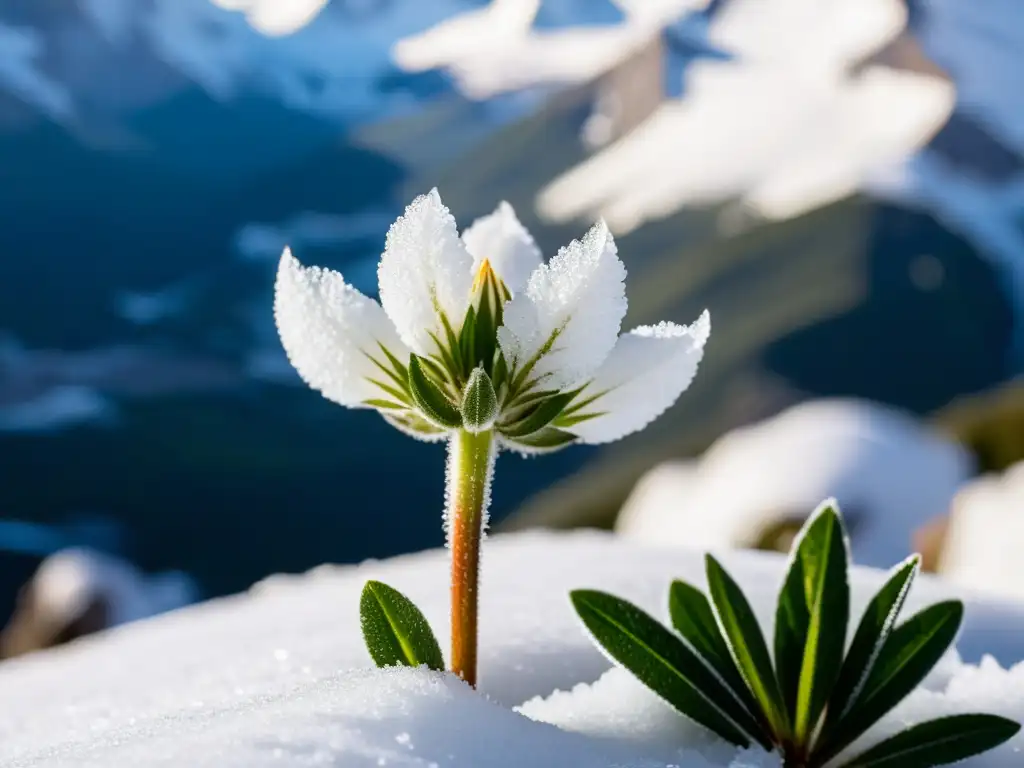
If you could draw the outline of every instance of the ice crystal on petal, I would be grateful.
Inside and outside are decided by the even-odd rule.
[[[286,249],[277,278],[275,312],[284,348],[303,379],[330,399],[347,406],[376,408],[392,426],[420,440],[444,440],[457,429],[475,433],[495,429],[494,444],[524,454],[552,452],[577,442],[606,443],[643,428],[676,400],[695,375],[710,328],[707,314],[689,328],[669,323],[638,328],[619,338],[620,325],[627,308],[624,282],[626,271],[607,226],[601,221],[544,265],[535,242],[505,202],[459,235],[455,222],[436,190],[415,199],[391,227],[378,270],[381,305],[362,295],[333,271],[302,267]],[[486,377],[492,391],[473,391],[473,370]]]
[[[380,355],[379,344],[383,345],[399,358],[408,359],[409,353],[381,306],[346,283],[339,273],[317,267],[304,268],[286,247],[280,262],[275,287],[274,314],[281,341],[291,363],[306,383],[332,401],[351,407],[360,407],[365,399],[387,397],[368,380],[380,376],[380,372],[365,352]]]
[[[415,199],[389,230],[378,271],[379,288],[382,305],[405,343],[419,355],[428,355],[438,351],[430,333],[443,340],[445,336],[439,312],[443,312],[457,333],[469,304],[473,275],[472,268],[473,260],[458,235],[455,221],[435,189]]]
[[[690,327],[667,322],[652,326],[641,326],[620,337],[608,358],[597,372],[592,382],[580,395],[580,400],[605,393],[579,412],[603,414],[567,428],[587,443],[604,443],[613,441],[644,428],[674,403],[694,378],[710,333],[710,316],[706,310]]]
[[[530,276],[542,263],[541,252],[530,234],[518,219],[511,205],[502,201],[493,213],[478,219],[463,233],[463,240],[469,252],[474,257],[473,274],[477,273],[484,260],[488,261],[497,275],[513,293],[518,293],[525,287]]]
[[[619,258],[613,238],[604,222],[598,222],[581,241],[574,241],[560,250],[550,262],[537,268],[529,279],[526,290],[515,296],[505,307],[503,328],[499,329],[499,341],[503,351],[517,369],[532,364],[530,378],[538,379],[544,389],[568,388],[583,383],[603,362],[615,344],[627,306],[624,284],[626,270]]]

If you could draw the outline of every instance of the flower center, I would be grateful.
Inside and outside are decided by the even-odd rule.
[[[498,279],[488,259],[484,259],[480,265],[474,278],[471,290],[474,294],[480,290],[486,283],[492,281],[497,282]]]

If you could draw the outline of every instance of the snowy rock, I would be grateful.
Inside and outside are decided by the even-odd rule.
[[[398,41],[393,50],[393,58],[402,69],[414,72],[432,68],[444,68],[452,74],[460,91],[471,99],[484,100],[499,94],[538,86],[563,87],[587,82],[611,70],[640,49],[652,44],[667,25],[688,13],[706,7],[709,0],[643,0],[614,0],[625,16],[623,23],[607,26],[579,25],[557,30],[538,30],[530,27],[539,4],[536,0],[495,0],[489,6],[458,15],[418,35]]]
[[[739,198],[760,216],[776,220],[786,219],[854,193],[880,168],[898,165],[922,148],[948,119],[955,105],[955,89],[947,79],[933,74],[869,64],[858,71],[856,67],[889,44],[906,28],[907,10],[901,0],[733,0],[712,17],[707,33],[710,43],[734,56],[730,61],[699,61],[686,68],[683,98],[666,100],[638,129],[554,180],[538,197],[539,213],[558,222],[581,216],[605,218],[614,232],[629,232],[648,221],[666,217],[688,205],[708,205]]]
[[[641,478],[620,514],[617,527],[622,535],[649,543],[703,548],[754,547],[774,530],[797,528],[823,498],[837,497],[847,519],[855,561],[884,568],[910,554],[913,532],[928,521],[946,513],[957,490],[972,475],[973,461],[964,448],[926,429],[908,416],[873,402],[837,399],[804,402],[766,421],[728,433],[714,444],[699,461],[665,463]]]
[[[213,4],[226,10],[243,12],[247,20],[253,28],[269,36],[287,35],[297,31],[311,22],[327,4],[328,0],[211,0]]]
[[[1018,463],[1000,475],[982,477],[972,482],[958,493],[953,503],[939,564],[943,576],[964,587],[1017,599],[1024,599],[1024,562],[1020,556],[1024,546],[1024,517],[1021,513],[1021,504],[1024,499],[1024,463]]]
[[[0,656],[9,657],[70,641],[78,637],[182,607],[198,599],[198,588],[185,573],[171,572],[147,576],[124,560],[87,548],[69,548],[61,550],[46,558],[22,592],[14,615],[0,636]]]
[[[774,758],[758,753],[734,754],[706,735],[695,732],[620,672],[608,673],[605,658],[593,648],[571,611],[566,592],[578,586],[613,590],[664,618],[666,589],[672,577],[703,584],[700,556],[680,551],[647,549],[600,533],[534,534],[496,537],[485,545],[481,613],[481,694],[450,678],[414,670],[372,671],[358,628],[358,597],[365,579],[380,578],[407,593],[424,611],[445,647],[447,643],[447,556],[438,551],[344,568],[324,567],[304,576],[272,578],[243,595],[202,604],[0,665],[0,764],[15,767],[136,768],[140,765],[191,768],[251,768],[306,765],[501,768],[578,766],[582,768],[664,768],[668,760],[691,767],[776,768]],[[1006,672],[990,661],[974,668],[951,657],[923,695],[937,710],[969,705],[1020,716],[1024,677],[1019,668]],[[972,599],[959,649],[971,660],[990,650],[1005,664],[1024,659],[1024,609]],[[775,554],[729,552],[722,558],[751,598],[762,622],[768,622],[784,560]],[[923,577],[911,593],[908,611],[951,594],[950,585]],[[854,610],[859,611],[884,574],[857,568],[854,573]],[[1013,765],[1020,738],[977,767]],[[905,708],[899,716],[914,719],[920,710]]]

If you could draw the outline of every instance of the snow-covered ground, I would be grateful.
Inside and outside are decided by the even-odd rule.
[[[755,767],[778,766],[774,758],[755,753],[740,755],[692,728],[621,672],[611,671],[575,621],[566,594],[573,587],[597,587],[620,593],[662,617],[670,578],[703,582],[699,555],[668,549],[643,548],[600,533],[549,534],[531,533],[494,538],[486,543],[482,587],[481,694],[474,693],[454,679],[417,670],[372,671],[358,629],[358,595],[366,578],[379,578],[406,592],[423,610],[447,646],[447,556],[438,550],[356,567],[325,567],[302,577],[273,577],[246,595],[213,601],[0,666],[0,763],[11,768],[136,768],[140,765],[223,768],[303,766],[438,768],[663,768],[668,765]],[[875,731],[875,738],[900,724],[943,712],[977,709],[1019,718],[1024,714],[1024,666],[1005,671],[990,659],[975,667],[950,655],[922,688]],[[1024,607],[972,600],[959,649],[968,660],[992,651],[1005,664],[1024,658]],[[781,556],[724,552],[724,561],[751,596],[762,621],[768,621],[783,563]],[[993,768],[1018,764],[1021,736],[998,751],[964,765]],[[912,593],[908,610],[950,594],[949,585],[923,578]],[[862,606],[881,573],[855,571],[854,608]]]

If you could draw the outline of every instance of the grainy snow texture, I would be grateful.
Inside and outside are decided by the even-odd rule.
[[[0,764],[8,768],[135,768],[153,766],[216,768],[401,766],[408,768],[663,768],[667,766],[777,768],[776,758],[754,751],[740,754],[688,725],[620,671],[611,671],[577,624],[565,595],[571,587],[595,587],[617,592],[664,618],[666,585],[673,576],[703,583],[698,554],[646,549],[601,533],[528,534],[490,539],[485,548],[481,614],[481,696],[452,678],[417,670],[373,671],[358,630],[358,595],[366,578],[380,578],[407,593],[426,612],[444,648],[447,644],[447,557],[439,551],[350,568],[325,567],[302,577],[278,577],[261,584],[248,595],[216,601],[132,625],[56,650],[0,664]],[[930,683],[880,728],[940,712],[974,707],[1018,717],[1024,712],[1024,666],[1007,672],[990,660],[975,668],[949,657]],[[960,649],[968,659],[993,650],[1005,664],[1024,657],[1024,608],[972,601]],[[763,622],[769,618],[784,559],[780,556],[727,552],[723,559],[752,597]],[[997,752],[964,765],[983,768],[1020,765],[1021,737]],[[950,587],[924,578],[911,595],[909,610],[949,594]],[[853,603],[858,611],[883,574],[857,570]]]
[[[499,280],[508,273],[513,297],[505,303],[497,340],[512,372],[512,395],[501,403],[513,412],[522,404],[517,397],[535,387],[546,392],[580,390],[572,394],[575,424],[563,427],[586,443],[610,442],[642,428],[674,402],[693,380],[711,329],[707,311],[690,327],[666,323],[618,335],[626,311],[625,268],[609,229],[600,221],[545,263],[535,243],[506,201],[470,226],[461,239],[454,219],[436,189],[415,199],[390,228],[378,270],[381,304],[357,291],[336,271],[301,266],[287,247],[282,255],[275,287],[274,315],[285,351],[304,381],[329,399],[346,406],[377,408],[399,429],[421,439],[442,439],[448,429],[417,409],[388,382],[403,382],[397,369],[413,351],[427,358],[460,335],[486,262]],[[513,430],[500,427],[502,443],[513,451],[533,453],[538,446]],[[451,381],[462,382],[462,370],[448,371]]]

